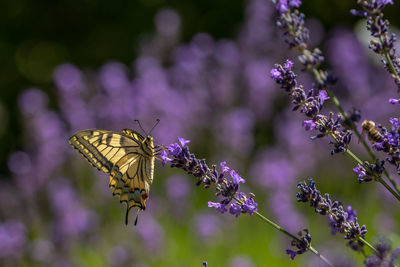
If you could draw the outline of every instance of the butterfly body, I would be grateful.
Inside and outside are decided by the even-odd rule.
[[[95,130],[86,130],[78,132],[69,139],[69,143],[83,155],[92,165],[102,172],[110,174],[109,181],[109,186],[112,191],[113,195],[118,195],[121,203],[127,204],[126,223],[131,208],[135,207],[139,210],[145,210],[146,206],[146,200],[148,199],[150,186],[153,182],[155,153],[153,139],[151,135],[144,137],[134,131],[129,129],[125,129],[120,133],[110,131],[93,129]]]

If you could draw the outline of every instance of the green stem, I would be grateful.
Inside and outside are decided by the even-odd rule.
[[[373,251],[376,253],[378,253],[377,249],[375,249],[368,241],[367,242],[364,238],[360,237],[358,239],[371,249]]]
[[[254,214],[255,214],[264,221],[266,222],[279,231],[295,240],[299,242],[302,242],[299,238],[285,230],[285,229],[279,226],[279,225],[265,217],[265,216],[258,212],[254,212]],[[328,261],[330,260],[328,260],[315,249],[314,249],[311,245],[307,248],[311,251],[317,256],[324,262],[329,266],[333,267],[333,264]],[[237,198],[235,197],[232,198],[240,204],[243,204],[243,202]]]
[[[391,58],[390,57],[389,52],[386,48],[383,53],[385,57],[389,67],[389,69],[391,73],[395,78],[396,80],[400,80],[399,74],[397,73],[396,68],[395,68]],[[379,39],[381,45],[383,46],[384,41],[382,40],[382,36],[380,36]],[[398,88],[398,92],[400,92],[400,88]]]

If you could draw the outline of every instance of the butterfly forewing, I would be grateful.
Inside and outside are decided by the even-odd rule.
[[[79,132],[71,137],[69,141],[71,145],[75,148],[95,167],[101,171],[110,174],[109,186],[114,195],[120,196],[120,202],[126,203],[127,207],[127,217],[129,210],[133,207],[140,209],[145,209],[145,203],[149,195],[149,187],[153,180],[154,164],[154,149],[152,137],[145,138],[131,129],[124,129],[122,134],[114,132],[102,130],[87,130]]]

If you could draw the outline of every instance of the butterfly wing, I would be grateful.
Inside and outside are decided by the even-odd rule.
[[[120,134],[115,132],[100,130],[87,130],[79,132],[70,138],[69,142],[75,148],[96,168],[106,173],[110,173],[110,178],[109,185],[114,195],[119,195],[121,203],[126,203],[127,207],[127,219],[129,211],[133,206],[144,211],[145,203],[149,195],[150,184],[152,184],[154,167],[154,158],[153,154],[148,154],[143,148],[145,138],[134,131],[126,129]]]

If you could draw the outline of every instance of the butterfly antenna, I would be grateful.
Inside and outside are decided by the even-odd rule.
[[[140,128],[145,134],[147,137],[147,133],[146,132],[141,125],[140,121],[137,119],[133,120],[136,122],[137,122]]]
[[[140,210],[138,208],[137,212],[136,217],[134,224],[136,227],[138,220],[138,215]]]
[[[152,128],[151,129],[149,133],[150,135],[152,131],[156,126],[157,126],[160,121],[161,120],[157,118],[156,121],[156,122]]]

